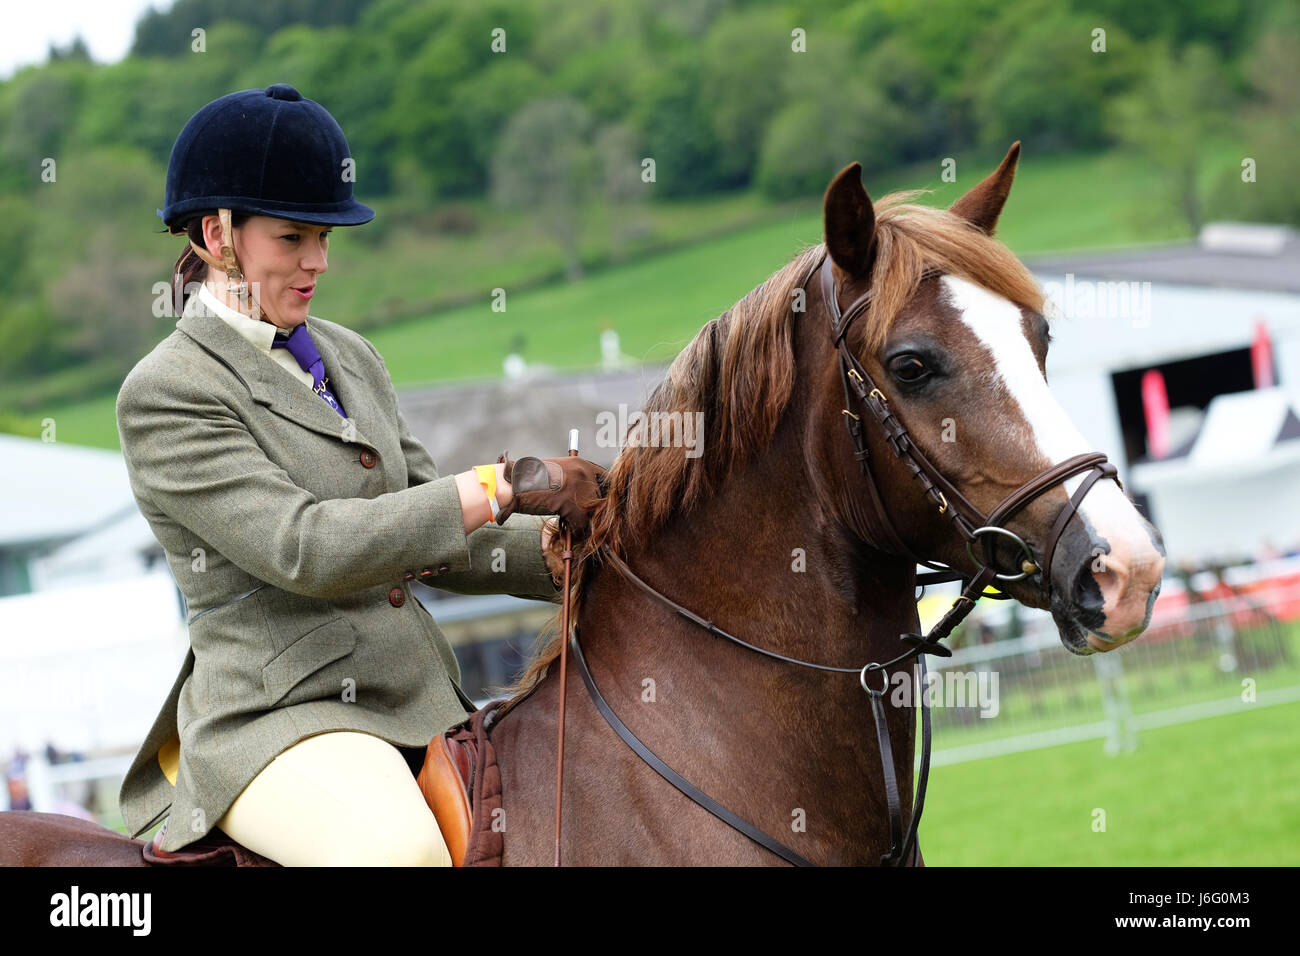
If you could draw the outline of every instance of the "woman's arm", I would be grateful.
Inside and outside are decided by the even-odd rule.
[[[493,515],[486,491],[473,469],[454,475],[461,502],[466,535],[492,521]],[[495,463],[498,505],[503,509],[513,498],[511,487],[504,477],[504,463]]]
[[[547,518],[543,525],[530,516],[511,516],[502,527],[489,523],[491,512],[484,489],[472,469],[455,475],[457,491],[461,504],[464,527],[472,554],[471,566],[468,571],[440,575],[434,582],[440,588],[460,593],[503,593],[515,593],[549,600],[554,598],[551,588],[560,589],[555,563],[546,556],[550,538],[558,523],[556,518]],[[400,443],[407,466],[408,484],[412,486],[439,479],[437,468],[427,449],[412,434],[399,406],[395,389],[382,356],[365,337],[356,334],[382,369],[399,428]],[[501,548],[512,571],[522,571],[519,579],[512,573],[509,581],[502,581],[500,574],[485,578],[484,571],[501,564],[492,560],[499,552]],[[504,462],[496,466],[498,505],[503,508],[514,498],[511,487],[504,477]],[[520,531],[535,530],[540,523],[540,540],[527,541]],[[548,571],[550,578],[537,572],[541,569]],[[522,591],[510,590],[522,586]]]
[[[406,573],[446,565],[448,573],[469,571],[472,561],[457,478],[451,475],[372,498],[317,499],[268,458],[239,415],[181,361],[170,365],[138,367],[124,382],[115,406],[122,447],[132,488],[145,514],[161,512],[250,574],[286,591],[318,597],[341,596],[366,587],[403,579]],[[535,562],[541,578],[544,566],[539,553]]]

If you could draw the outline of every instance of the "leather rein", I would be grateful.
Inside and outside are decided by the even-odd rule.
[[[865,293],[840,311],[830,255],[825,253],[800,284],[805,291],[814,271],[820,271],[821,293],[830,317],[832,340],[838,352],[845,398],[844,419],[868,489],[875,524],[887,550],[934,570],[916,575],[921,586],[963,580],[963,592],[928,634],[900,634],[900,641],[908,648],[889,660],[856,667],[829,666],[782,655],[744,641],[674,601],[637,576],[625,562],[605,546],[603,554],[625,578],[649,596],[711,634],[784,663],[831,672],[856,674],[872,705],[890,820],[890,851],[881,856],[882,866],[918,865],[917,830],[922,813],[930,763],[931,725],[927,694],[921,693],[923,747],[914,808],[904,837],[899,794],[884,701],[890,683],[888,670],[918,658],[922,686],[926,679],[925,654],[947,657],[953,652],[941,643],[970,612],[981,597],[1007,598],[984,593],[993,581],[1017,581],[1039,573],[1041,591],[1050,596],[1050,570],[1058,541],[1094,483],[1104,478],[1118,480],[1116,467],[1099,451],[1077,455],[1049,468],[1017,488],[986,516],[934,467],[893,412],[887,398],[844,341],[849,326],[870,307],[874,289]],[[888,515],[870,466],[861,415],[853,412],[854,396],[869,420],[877,423],[888,446],[920,484],[923,492],[962,536],[976,571],[966,573],[917,558],[903,542]],[[569,624],[567,574],[572,548],[565,548],[566,585],[563,598],[567,640],[593,704],[622,740],[662,777],[690,799],[755,842],[796,866],[816,865],[708,796],[671,768],[628,729],[599,692],[578,642],[576,621]],[[1087,475],[1059,513],[1045,541],[1041,563],[1024,540],[1004,524],[1048,490],[1086,471]],[[980,539],[988,536],[1005,537],[1017,545],[1023,558],[1018,573],[1001,573],[994,564],[994,548]],[[559,859],[564,720],[565,681],[560,686],[559,752],[557,762],[556,865]],[[873,687],[870,678],[879,671],[881,687]],[[974,544],[980,543],[983,561],[975,555]],[[927,269],[922,280],[939,274]]]

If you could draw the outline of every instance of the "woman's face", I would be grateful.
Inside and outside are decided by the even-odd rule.
[[[327,270],[328,237],[333,227],[298,223],[288,220],[255,215],[233,230],[235,253],[256,298],[269,320],[280,329],[292,329],[306,320],[318,276]],[[219,259],[220,245],[220,222],[217,216],[205,217],[204,228],[208,247]],[[241,310],[235,293],[225,294],[224,288],[218,288],[218,294],[233,307]]]

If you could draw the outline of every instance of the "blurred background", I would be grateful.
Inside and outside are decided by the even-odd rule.
[[[444,474],[511,454],[562,454],[568,427],[583,429],[583,455],[608,466],[618,449],[594,444],[601,417],[638,410],[674,356],[701,327],[821,235],[820,195],[839,168],[859,160],[872,198],[910,187],[932,190],[920,201],[945,206],[985,176],[1017,138],[1025,149],[998,235],[1029,264],[1056,306],[1048,380],[1082,433],[1120,466],[1125,486],[1165,535],[1170,561],[1150,632],[1119,652],[1081,660],[1065,653],[1048,617],[1003,603],[981,608],[955,635],[956,655],[931,667],[998,673],[1001,708],[990,720],[971,707],[936,708],[935,761],[921,834],[929,864],[1286,864],[1300,863],[1300,342],[1300,10],[1293,1],[875,0],[821,4],[680,0],[180,0],[174,3],[52,1],[9,11],[0,52],[0,673],[0,806],[77,813],[120,828],[116,789],[185,655],[185,605],[130,492],[118,445],[113,404],[124,374],[176,324],[154,307],[182,245],[158,220],[170,147],[186,120],[205,103],[236,90],[289,82],[338,118],[357,162],[356,196],[378,211],[371,224],[333,232],[330,266],[311,311],[364,333],[384,356],[408,419]],[[505,596],[462,597],[414,586],[457,648],[467,692],[486,700],[520,668],[551,608]],[[952,595],[924,595],[922,619],[942,613]]]

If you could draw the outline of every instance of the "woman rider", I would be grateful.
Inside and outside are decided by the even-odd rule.
[[[190,647],[174,685],[123,782],[120,805],[134,837],[163,821],[155,847],[173,852],[217,829],[279,864],[438,865],[450,856],[415,778],[429,740],[472,712],[449,642],[410,591],[411,579],[466,593],[506,593],[558,601],[547,544],[558,514],[580,537],[603,471],[583,458],[529,459],[529,474],[544,476],[513,489],[508,459],[444,477],[406,426],[382,357],[361,334],[307,312],[327,264],[328,236],[333,226],[364,224],[375,212],[352,197],[352,162],[343,132],[328,111],[286,84],[226,94],[203,107],[185,125],[171,151],[162,219],[171,233],[191,240],[174,269],[183,312],[173,331],[129,372],[117,397],[117,421],[133,494],[162,547],[187,605]]]

